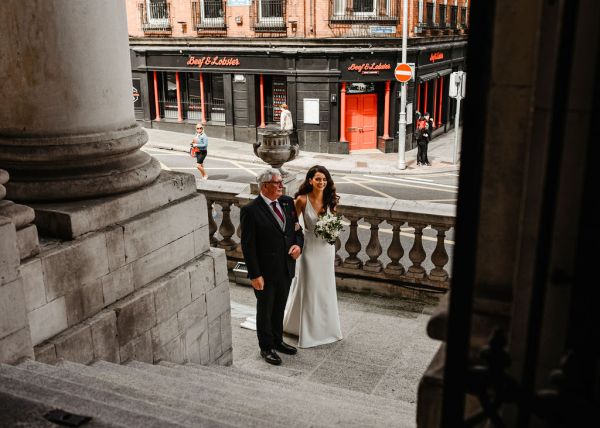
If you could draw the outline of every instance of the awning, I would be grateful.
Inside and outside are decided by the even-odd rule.
[[[435,72],[424,74],[418,77],[419,82],[424,82],[435,79],[450,74],[453,70],[449,68],[436,72]]]
[[[420,82],[423,82],[431,80],[438,78],[438,73],[436,72],[432,73],[430,73],[422,75],[421,75],[418,77]]]

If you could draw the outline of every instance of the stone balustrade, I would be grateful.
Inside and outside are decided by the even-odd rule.
[[[455,205],[341,194],[338,211],[346,225],[346,233],[335,243],[336,253],[335,261],[338,286],[343,282],[347,286],[343,288],[362,289],[360,282],[380,283],[380,289],[399,284],[438,290],[448,289],[450,282],[450,275],[446,266],[449,260],[449,251],[446,239],[448,231],[454,227]],[[208,203],[210,244],[226,250],[230,270],[239,261],[243,260],[240,244],[239,208],[256,196],[248,194],[248,186],[243,184],[213,181],[197,181],[198,191],[205,195]],[[423,231],[429,228],[436,232],[425,239],[433,241],[433,245],[425,246]],[[382,236],[384,232],[392,235],[388,243],[382,243]],[[221,209],[220,224],[216,222],[213,213]],[[370,231],[367,238],[359,229]]]

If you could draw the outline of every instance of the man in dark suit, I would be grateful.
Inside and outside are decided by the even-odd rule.
[[[300,256],[304,240],[298,223],[293,199],[288,196],[282,196],[283,186],[281,174],[277,169],[269,169],[258,177],[260,195],[241,209],[240,218],[242,231],[241,238],[242,249],[248,272],[257,300],[257,314],[256,318],[257,334],[262,357],[270,364],[279,365],[282,361],[276,351],[291,355],[295,354],[297,349],[283,342],[283,327],[284,311],[289,292],[291,281],[294,276],[296,259]]]

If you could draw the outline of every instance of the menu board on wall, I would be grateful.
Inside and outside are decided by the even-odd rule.
[[[274,80],[272,88],[273,100],[273,118],[274,122],[279,122],[280,118],[281,108],[280,109],[281,104],[286,103],[287,105],[287,100],[286,81],[280,81]]]

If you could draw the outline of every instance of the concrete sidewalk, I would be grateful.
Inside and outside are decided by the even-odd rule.
[[[397,169],[398,153],[382,153],[377,150],[364,150],[345,155],[332,154],[301,151],[298,157],[284,166],[293,170],[304,171],[316,164],[323,165],[333,173],[379,174],[390,175],[415,175],[454,171],[458,171],[460,164],[453,165],[454,136],[453,130],[436,138],[429,144],[428,157],[431,167],[417,166],[416,158],[417,152],[416,148],[405,153],[406,170]],[[252,144],[215,138],[209,136],[209,157],[230,159],[266,165],[263,161],[254,155]],[[145,147],[158,148],[188,152],[192,136],[188,134],[145,128],[150,138]]]

